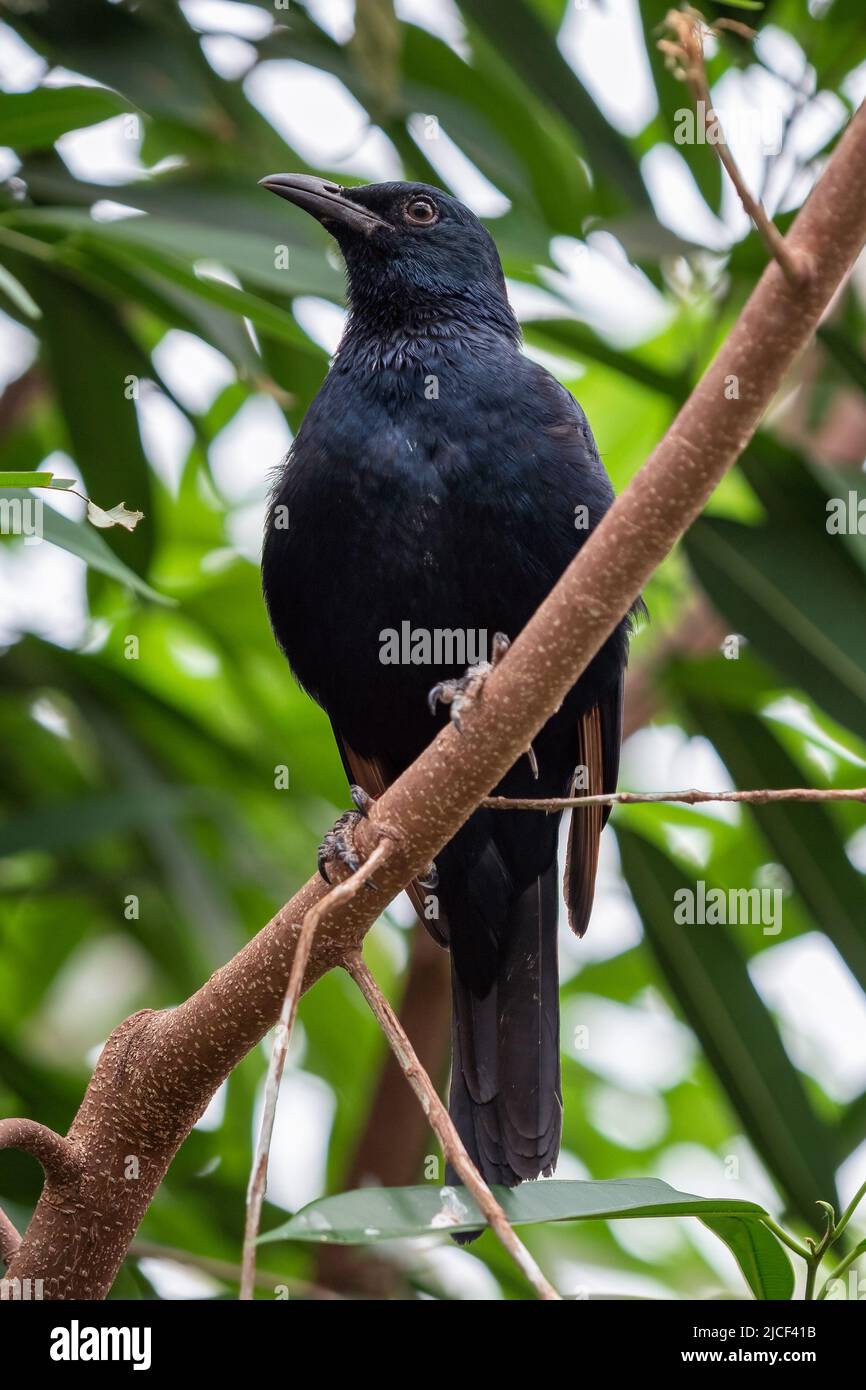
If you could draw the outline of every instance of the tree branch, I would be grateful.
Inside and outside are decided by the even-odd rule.
[[[406,1078],[419,1100],[440,1142],[447,1161],[451,1163],[505,1249],[515,1261],[542,1300],[559,1301],[561,1297],[550,1284],[533,1258],[514,1232],[501,1206],[471,1160],[438,1093],[420,1063],[394,1011],[380,990],[358,950],[346,955],[345,967],[363,993],[387,1040]]]
[[[0,1262],[8,1265],[20,1246],[21,1238],[14,1224],[5,1212],[0,1207]]]
[[[704,62],[703,33],[706,27],[711,34],[715,29],[728,28],[750,38],[754,37],[754,31],[736,21],[720,20],[711,28],[696,9],[670,10],[664,21],[676,36],[674,40],[661,39],[657,45],[666,55],[674,69],[675,75],[685,81],[691,90],[704,125],[707,141],[715,150],[735,189],[745,211],[752,221],[769,252],[777,261],[791,284],[795,287],[806,279],[810,272],[810,262],[793,250],[762,205],[751,193],[727,144],[718,115],[713,108]]]
[[[242,1261],[242,1275],[239,1296],[242,1301],[252,1300],[254,1294],[256,1263],[256,1244],[266,1189],[268,1164],[280,1084],[297,1012],[303,978],[316,930],[324,916],[340,903],[350,901],[358,890],[369,880],[377,865],[388,855],[389,841],[383,838],[363,865],[348,879],[332,888],[325,898],[312,906],[305,916],[291,968],[289,982],[276,1029],[266,1083],[265,1104],[249,1186]]]
[[[788,249],[813,267],[807,284],[793,288],[776,262],[769,264],[724,346],[650,458],[585,543],[561,580],[495,669],[465,719],[463,736],[449,725],[376,804],[355,840],[362,857],[375,847],[377,822],[400,833],[370,890],[336,906],[317,930],[302,976],[305,989],[359,946],[365,932],[394,895],[425,868],[532,741],[743,449],[866,240],[866,109],[860,107],[786,239]],[[172,1011],[138,1013],[119,1026],[107,1041],[68,1138],[80,1151],[84,1173],[77,1203],[58,1201],[50,1177],[8,1275],[42,1279],[47,1298],[104,1298],[175,1152],[225,1077],[276,1021],[283,1003],[302,921],[326,891],[318,876],[312,878],[252,941],[188,1000]]]
[[[83,1172],[83,1159],[73,1143],[36,1121],[20,1118],[0,1120],[0,1149],[16,1149],[26,1153],[39,1161],[49,1182],[57,1188],[76,1188],[80,1182]]]
[[[500,810],[558,811],[583,808],[595,805],[678,803],[692,805],[707,803],[727,802],[762,805],[789,801],[800,802],[866,802],[866,788],[842,789],[789,788],[784,789],[734,790],[711,792],[694,789],[672,792],[646,793],[623,792],[564,798],[523,798],[487,797],[481,803],[484,807]]]
[[[406,1083],[393,1052],[385,1047],[378,1071],[378,1078],[347,1168],[339,1181],[344,1191],[373,1184],[396,1188],[417,1182],[423,1159],[429,1153],[430,1133],[426,1117]],[[451,1017],[449,953],[441,950],[419,918],[410,932],[410,957],[404,977],[398,1017],[423,1066],[436,1085],[447,1078]],[[316,1281],[329,1289],[374,1298],[392,1297],[403,1280],[402,1269],[376,1252],[374,1248],[322,1243],[317,1250]]]

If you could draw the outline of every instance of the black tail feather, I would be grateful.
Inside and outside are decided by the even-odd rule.
[[[499,944],[499,958],[495,981],[484,998],[477,997],[452,969],[453,1013],[453,1050],[450,1113],[466,1148],[487,1182],[510,1186],[551,1172],[558,1157],[562,1125],[557,946],[557,872],[555,862],[512,903]],[[449,1169],[447,1181],[458,1180]]]

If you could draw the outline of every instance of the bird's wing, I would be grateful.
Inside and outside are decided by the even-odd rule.
[[[564,890],[570,927],[579,938],[585,933],[592,909],[601,832],[610,814],[610,807],[595,806],[572,810],[567,844],[564,882]],[[622,676],[609,694],[580,718],[578,729],[578,764],[588,768],[587,794],[613,793],[616,789],[622,733],[623,682]]]
[[[397,774],[382,758],[369,758],[355,752],[342,736],[337,728],[332,725],[335,738],[349,783],[358,785],[376,800],[396,778]],[[447,923],[440,911],[439,920],[431,920],[425,912],[425,898],[428,894],[414,880],[406,890],[420,919],[436,941],[443,946],[448,944]]]

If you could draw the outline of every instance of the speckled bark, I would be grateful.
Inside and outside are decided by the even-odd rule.
[[[377,890],[363,892],[324,921],[314,943],[304,987],[343,959],[398,890],[423,869],[528,745],[744,448],[772,398],[866,240],[866,109],[860,109],[788,237],[789,248],[812,270],[806,283],[794,291],[775,262],[768,267],[724,347],[662,441],[489,679],[482,697],[465,717],[463,737],[449,727],[379,801],[361,837],[372,845],[376,820],[399,833],[389,860],[376,874]],[[43,1279],[46,1298],[104,1298],[144,1213],[175,1152],[223,1079],[276,1021],[287,983],[299,922],[325,888],[313,877],[249,945],[181,1006],[171,1012],[135,1014],[112,1033],[68,1136],[81,1163],[81,1175],[50,1177],[7,1276]],[[728,399],[729,378],[738,378],[739,397]]]

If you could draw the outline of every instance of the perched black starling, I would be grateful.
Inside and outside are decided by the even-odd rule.
[[[310,176],[275,175],[264,186],[314,215],[336,238],[346,261],[351,313],[337,354],[292,446],[273,494],[263,556],[264,591],[273,628],[297,678],[330,717],[350,782],[375,797],[425,749],[446,714],[427,705],[431,687],[461,680],[467,658],[455,634],[474,656],[485,656],[495,633],[518,634],[612,502],[612,490],[581,407],[547,371],[523,355],[495,244],[476,217],[455,199],[426,184],[386,183],[347,190]],[[557,935],[557,815],[479,809],[437,858],[439,919],[426,924],[452,953],[453,1051],[450,1109],[465,1145],[487,1180],[511,1185],[554,1169],[561,1135]],[[614,791],[617,778],[628,621],[622,622],[535,741],[537,780],[528,757],[516,764],[495,790],[508,797],[568,795],[578,766],[587,791]],[[600,834],[607,815],[596,807],[572,814],[564,891],[572,929],[581,936],[591,912]]]

